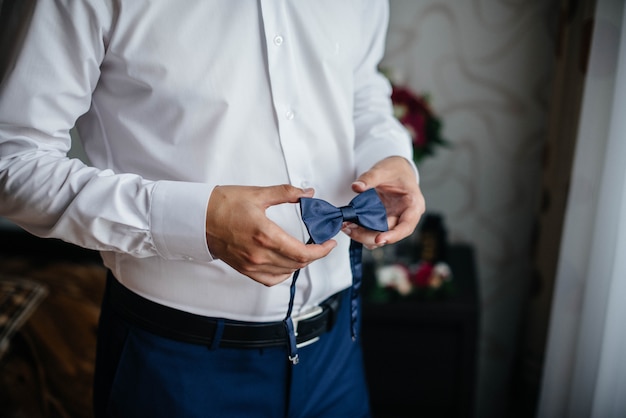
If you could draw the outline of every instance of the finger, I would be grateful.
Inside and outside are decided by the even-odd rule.
[[[380,234],[376,238],[377,243],[384,241],[388,243],[395,243],[411,235],[414,231],[418,223],[420,218],[424,212],[424,205],[418,205],[410,207],[403,211],[399,217],[395,217],[393,216],[388,218],[389,224],[389,230]]]
[[[291,277],[297,270],[305,267],[312,262],[327,255],[337,244],[335,240],[330,240],[320,244],[310,244],[306,245],[299,243],[304,246],[303,253],[299,256],[301,260],[305,259],[309,261],[297,261],[294,268],[294,260],[288,257],[283,257],[281,253],[273,253],[279,257],[273,261],[266,264],[257,264],[238,271],[243,274],[266,286],[273,286],[283,282]],[[283,268],[283,263],[289,266]]]
[[[390,244],[394,244],[411,235],[414,229],[407,223],[399,223],[395,228],[385,232],[372,231],[360,227],[352,229],[345,229],[344,232],[354,240],[361,243],[369,249],[378,248]]]
[[[249,264],[259,266],[266,266],[267,272],[274,266],[280,269],[292,269],[302,268],[314,261],[326,256],[337,245],[335,240],[330,240],[322,244],[313,244],[307,245],[287,233],[275,223],[266,219],[266,221],[261,229],[255,232],[252,237],[254,244],[247,260]]]
[[[382,233],[378,234],[375,240],[376,244],[379,245],[382,243],[389,244],[393,244],[398,242],[406,238],[412,234],[415,230],[415,226],[413,223],[405,222],[398,222],[394,228]]]
[[[414,177],[414,171],[410,164],[405,158],[398,156],[393,156],[384,159],[374,165],[371,169],[360,175],[356,181],[352,183],[352,189],[359,194],[371,188],[376,188],[382,184],[392,182],[403,181],[410,172]]]
[[[299,269],[318,259],[325,257],[338,243],[334,240],[329,240],[320,244],[306,244],[285,232],[277,224],[270,222],[269,226],[263,238],[260,239],[260,245],[270,250],[273,257],[272,262],[278,262],[282,265],[291,266],[296,265]]]
[[[245,269],[247,276],[254,273],[281,274],[292,273],[299,269],[303,269],[312,262],[323,257],[319,256],[305,255],[307,261],[295,260],[291,258],[284,257],[279,254],[275,257],[269,256],[266,262],[259,264],[258,263],[247,265]],[[328,254],[335,245],[330,242],[318,245],[322,248],[318,249],[323,254]]]
[[[336,241],[328,241],[323,244],[306,246],[301,243],[299,244],[305,247],[302,253],[294,252],[299,255],[285,256],[283,253],[260,249],[251,254],[245,252],[241,253],[237,251],[229,252],[222,260],[233,267],[239,272],[265,285],[269,286],[280,283],[297,270],[305,267],[313,261],[326,255],[336,246]]]
[[[371,188],[374,188],[380,184],[381,180],[379,179],[380,175],[379,170],[377,165],[376,165],[358,177],[356,181],[352,183],[352,188],[354,192],[361,193]]]
[[[325,257],[337,244],[335,240],[330,240],[322,244],[314,244],[306,245],[296,240],[295,242],[284,242],[285,248],[279,244],[275,247],[275,250],[260,252],[247,263],[243,263],[242,267],[239,271],[243,274],[267,286],[271,286],[280,283],[290,276],[295,271],[305,267],[312,262],[318,259]]]
[[[356,241],[364,245],[367,249],[372,249],[380,247],[386,244],[386,242],[382,242],[376,243],[376,237],[381,233],[376,231],[372,231],[358,226],[354,224],[350,224],[342,228],[342,232],[349,236],[352,240]]]

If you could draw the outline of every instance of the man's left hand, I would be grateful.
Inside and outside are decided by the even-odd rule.
[[[389,231],[379,232],[368,230],[351,223],[344,224],[343,231],[356,241],[363,243],[366,248],[371,249],[398,242],[412,234],[425,210],[425,201],[416,178],[413,168],[404,157],[394,156],[385,159],[376,164],[368,171],[362,174],[352,185],[353,192],[361,193],[371,188],[375,188],[387,211]]]

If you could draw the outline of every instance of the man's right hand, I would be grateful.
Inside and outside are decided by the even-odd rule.
[[[333,239],[321,244],[311,244],[307,245],[288,234],[276,224],[267,218],[265,211],[271,206],[286,203],[297,203],[301,197],[312,197],[315,192],[311,189],[305,190],[288,185],[278,185],[266,187],[242,186],[218,186],[213,190],[207,207],[206,228],[206,240],[213,256],[220,259],[241,273],[266,286],[273,286],[286,280],[297,270],[305,267],[312,262],[325,256],[338,244]]]

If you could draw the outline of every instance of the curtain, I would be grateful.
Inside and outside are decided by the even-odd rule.
[[[16,55],[28,28],[35,4],[35,0],[0,0],[0,85],[8,72],[12,69]]]
[[[598,0],[594,15],[594,26],[587,78],[585,83],[575,156],[558,263],[537,417],[541,418],[564,417],[589,417],[606,418],[626,416],[626,283],[626,24],[623,0]]]

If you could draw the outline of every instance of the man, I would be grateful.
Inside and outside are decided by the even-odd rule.
[[[350,238],[371,248],[397,242],[412,233],[424,209],[408,136],[392,116],[388,83],[376,70],[384,48],[389,6],[384,1],[224,0],[49,0],[37,2],[22,48],[0,89],[0,213],[38,236],[59,238],[100,252],[110,272],[101,318],[94,398],[95,416],[136,417],[277,416],[369,416],[359,339],[351,338],[350,293],[353,276],[348,251]],[[342,233],[323,243],[307,244],[308,234],[300,216],[299,200],[314,196],[341,207],[358,194],[374,188],[387,209],[389,232],[375,232],[346,221]],[[74,125],[79,133],[91,165],[66,157]],[[297,329],[282,331],[289,318]],[[287,341],[297,333],[297,347]]]

